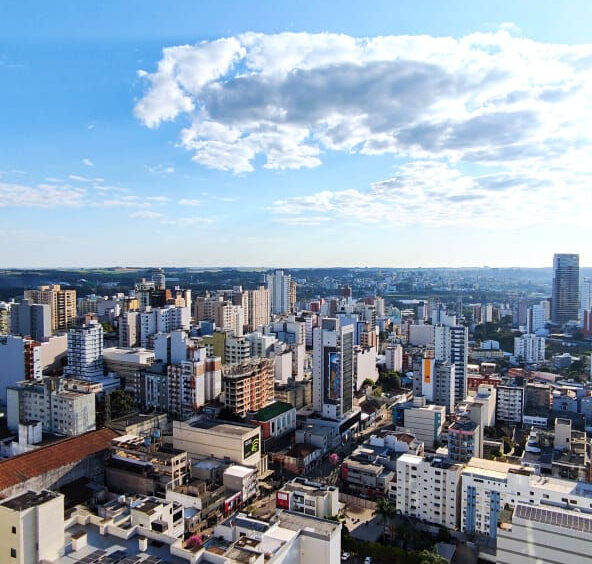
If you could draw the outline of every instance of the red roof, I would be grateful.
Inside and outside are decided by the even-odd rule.
[[[0,461],[0,491],[1,491],[62,466],[78,462],[88,456],[109,448],[112,439],[118,436],[116,432],[107,428],[99,429],[79,436],[69,438],[2,461]]]

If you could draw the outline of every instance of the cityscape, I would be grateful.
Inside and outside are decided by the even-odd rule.
[[[592,562],[592,256],[589,252],[592,126],[592,4],[584,0],[475,3],[466,1],[274,2],[270,0],[76,3],[66,0],[43,4],[25,0],[0,7],[0,564],[547,564]]]

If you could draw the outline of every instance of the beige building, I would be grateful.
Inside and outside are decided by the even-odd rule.
[[[25,290],[24,297],[36,304],[46,304],[50,306],[51,311],[52,331],[59,331],[66,330],[74,325],[76,318],[77,311],[76,306],[76,290],[65,290],[61,289],[60,285],[48,285],[46,286],[40,286],[36,289],[32,290]]]
[[[188,421],[173,421],[173,447],[187,452],[192,459],[206,458],[211,457],[217,459],[227,459],[240,465],[260,468],[262,460],[261,451],[261,434],[260,427],[218,421],[204,418],[197,417]]]
[[[257,290],[248,290],[248,315],[246,315],[247,321],[247,330],[250,332],[257,330],[260,326],[268,323],[270,316],[270,305],[269,290],[261,285]]]
[[[0,502],[0,561],[4,563],[29,564],[37,564],[44,561],[51,562],[63,555],[64,547],[64,498],[61,494],[45,490],[37,493],[30,491]]]
[[[270,359],[255,359],[236,365],[228,365],[223,368],[224,400],[225,406],[237,415],[244,417],[248,411],[257,411],[272,402],[274,398],[274,361]]]

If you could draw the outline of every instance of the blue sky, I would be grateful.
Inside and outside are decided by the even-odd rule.
[[[588,42],[591,2],[446,2],[224,2],[143,2],[4,2],[0,7],[0,236],[3,240],[2,264],[8,266],[175,265],[308,266],[455,266],[468,265],[549,266],[553,252],[580,252],[583,265],[592,263],[583,242],[590,239],[589,206],[592,48]]]

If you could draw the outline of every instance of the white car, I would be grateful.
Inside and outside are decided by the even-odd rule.
[[[341,560],[343,561],[347,560],[350,556],[350,553],[348,552],[343,552],[341,556]]]
[[[366,556],[368,557],[365,557],[364,564],[372,564],[372,558],[370,556]]]

